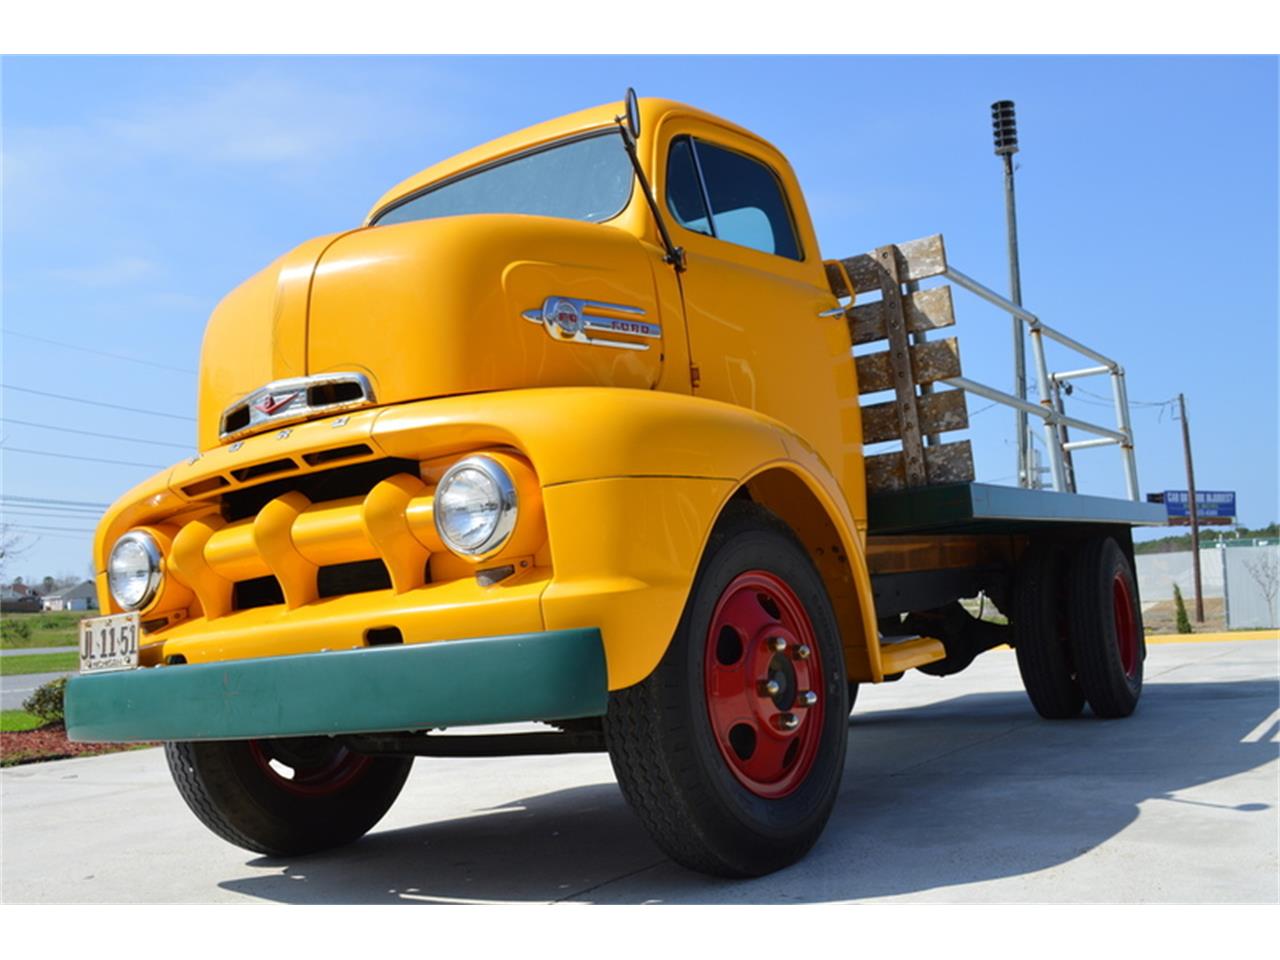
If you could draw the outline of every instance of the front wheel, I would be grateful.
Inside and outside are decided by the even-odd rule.
[[[254,852],[276,856],[296,856],[346,844],[359,838],[379,821],[397,797],[409,773],[413,758],[367,756],[352,752],[329,738],[293,738],[243,741],[166,742],[166,758],[175,784],[190,809],[210,830],[228,842]]]
[[[611,694],[605,727],[610,758],[623,793],[661,849],[683,866],[712,875],[736,877],[761,876],[797,861],[813,846],[828,820],[838,791],[846,750],[848,706],[846,680],[837,625],[825,587],[803,547],[774,515],[756,505],[735,503],[727,509],[711,538],[680,623],[661,663],[644,682]]]

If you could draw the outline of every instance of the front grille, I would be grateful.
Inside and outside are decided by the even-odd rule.
[[[176,575],[194,591],[206,618],[212,620],[233,612],[274,605],[301,606],[328,598],[389,589],[401,594],[429,584],[431,549],[439,543],[433,520],[433,490],[421,479],[419,462],[410,459],[388,458],[347,464],[311,473],[293,472],[272,476],[245,488],[225,490],[209,500],[218,505],[221,516],[195,518],[176,532],[169,560]]]
[[[221,500],[221,511],[224,519],[230,522],[254,516],[270,501],[292,491],[301,492],[313,503],[365,495],[381,480],[403,473],[417,477],[419,466],[414,460],[391,458],[365,462],[318,472],[281,478],[224,494]]]
[[[321,599],[386,589],[391,588],[391,581],[385,565],[381,560],[375,559],[320,566],[317,572],[317,595]],[[285,603],[285,599],[279,582],[275,576],[269,575],[236,582],[233,587],[232,610],[239,611]]]
[[[284,603],[283,592],[275,576],[270,575],[237,582],[233,585],[232,610],[244,610]]]
[[[324,566],[319,568],[317,579],[318,597],[323,598],[387,589],[391,588],[391,581],[385,565],[381,560],[374,559]]]

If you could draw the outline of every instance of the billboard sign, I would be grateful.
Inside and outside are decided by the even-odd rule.
[[[1236,516],[1236,493],[1232,491],[1216,491],[1196,490],[1196,503],[1198,518],[1201,522],[1219,522],[1228,521]],[[1190,514],[1188,491],[1166,490],[1163,495],[1163,499],[1169,519],[1189,519]]]

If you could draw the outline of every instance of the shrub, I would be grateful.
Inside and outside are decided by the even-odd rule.
[[[1178,634],[1189,634],[1193,632],[1192,628],[1181,592],[1176,582],[1173,586],[1174,599],[1176,615],[1176,626]]]
[[[67,678],[61,677],[41,685],[22,704],[24,710],[48,723],[63,721],[64,714],[64,695]]]
[[[9,617],[0,620],[0,635],[6,641],[25,641],[29,639],[31,632],[30,625],[24,620]]]

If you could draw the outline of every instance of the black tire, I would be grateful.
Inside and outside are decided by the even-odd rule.
[[[1112,537],[1098,537],[1081,543],[1071,559],[1068,581],[1071,610],[1070,633],[1072,654],[1084,694],[1094,714],[1102,718],[1121,718],[1132,714],[1141,696],[1146,649],[1137,587],[1131,564],[1119,544]]]
[[[343,845],[359,838],[379,821],[397,797],[411,768],[413,758],[364,756],[350,753],[327,737],[288,740],[171,742],[165,744],[166,757],[173,779],[187,805],[202,823],[222,839],[248,850],[273,856],[297,856]],[[293,764],[295,783],[269,766],[271,760]]]
[[[1086,701],[1072,659],[1062,553],[1052,544],[1034,542],[1019,559],[1012,612],[1016,656],[1024,687],[1033,706],[1041,717],[1048,719],[1067,719],[1079,716]]]
[[[831,814],[843,771],[847,739],[847,684],[837,624],[825,587],[805,550],[776,516],[752,503],[730,503],[711,537],[677,630],[660,664],[644,682],[611,694],[604,727],[610,758],[622,792],[660,848],[679,864],[707,874],[737,878],[763,875],[798,861],[815,843]],[[713,724],[713,709],[736,710],[738,702],[762,715],[781,710],[751,730],[750,753],[731,762],[723,722]],[[762,625],[752,634],[723,625],[711,639],[712,615],[726,616],[730,595],[756,601],[764,612],[749,611]],[[778,756],[779,780],[749,788],[745,767]],[[721,672],[742,680],[737,700],[709,693],[708,674]],[[765,663],[768,677],[782,676],[779,693],[751,695],[758,688],[751,665]],[[801,707],[803,692],[814,692],[816,709]],[[742,743],[732,737],[748,724],[738,722],[729,734],[735,752]],[[799,718],[793,734],[786,732],[784,717]],[[801,641],[806,623],[816,651]],[[734,660],[734,636],[741,648]],[[764,598],[775,601],[772,614]],[[786,736],[797,737],[783,748]]]
[[[847,697],[850,714],[852,714],[856,701],[859,689],[859,681],[848,681],[847,686]]]

